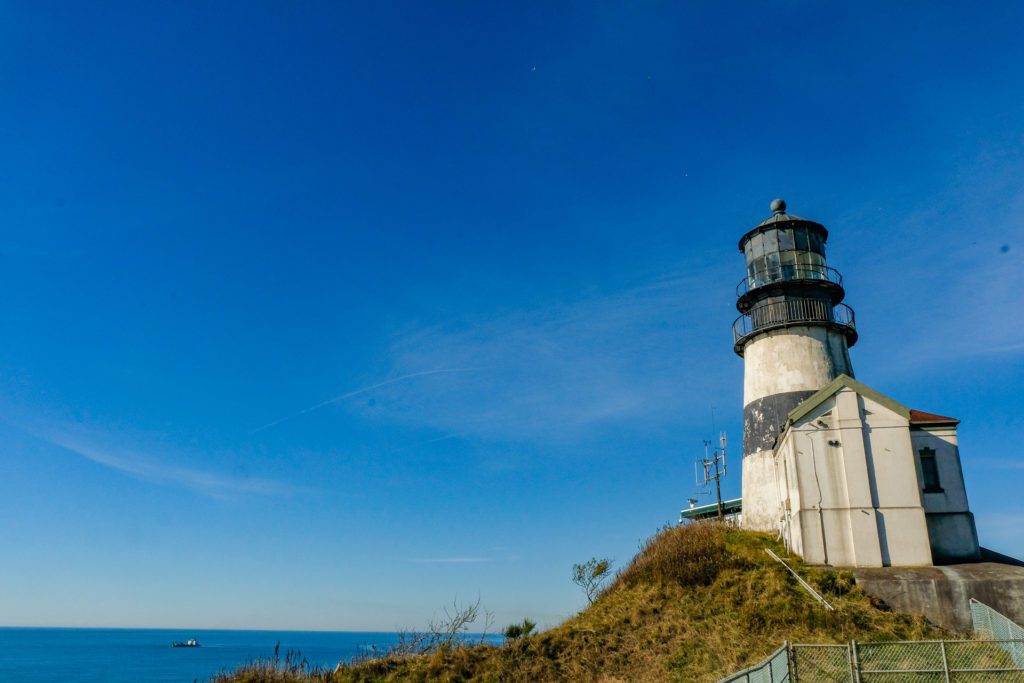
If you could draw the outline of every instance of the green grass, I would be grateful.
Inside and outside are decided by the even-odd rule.
[[[710,524],[666,528],[647,541],[633,560],[590,607],[551,630],[512,640],[502,646],[448,644],[426,654],[394,655],[341,667],[336,671],[313,671],[272,661],[253,664],[216,679],[216,683],[283,683],[297,681],[348,683],[368,681],[476,682],[519,681],[663,681],[708,682],[761,661],[785,640],[814,643],[942,638],[951,636],[920,618],[894,612],[861,593],[850,573],[803,566],[798,559],[787,560],[836,607],[830,613],[810,597],[783,568],[763,551],[766,546],[785,558],[783,549],[771,536]]]

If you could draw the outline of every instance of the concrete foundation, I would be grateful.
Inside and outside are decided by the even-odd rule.
[[[901,567],[859,568],[852,570],[861,589],[867,594],[883,601],[895,610],[923,616],[935,624],[960,633],[968,633],[973,629],[968,599],[973,598],[988,605],[1017,623],[1024,623],[1024,567],[992,562],[928,567]]]

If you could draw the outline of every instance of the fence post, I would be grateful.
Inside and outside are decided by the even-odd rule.
[[[851,683],[860,683],[860,679],[859,666],[857,654],[857,641],[851,639],[849,649],[849,658]]]
[[[799,683],[798,673],[797,652],[796,647],[787,641],[786,640],[790,675],[791,675],[792,683]]]
[[[940,645],[944,670],[945,678],[946,683],[951,683],[951,676],[949,667],[947,654],[945,645],[945,641],[940,641]]]

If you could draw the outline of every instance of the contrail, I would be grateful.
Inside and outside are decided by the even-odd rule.
[[[476,368],[455,368],[453,369],[444,369],[416,372],[393,378],[368,386],[357,389],[321,402],[288,416],[276,420],[257,428],[250,433],[254,434],[266,430],[284,422],[290,420],[334,403],[386,386],[399,382],[419,377],[439,374],[469,372]]]

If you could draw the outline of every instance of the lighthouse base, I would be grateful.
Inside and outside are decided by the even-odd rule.
[[[774,458],[771,450],[753,452],[743,457],[742,476],[742,527],[751,530],[775,533],[779,531],[782,514],[779,502]]]

